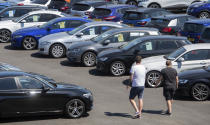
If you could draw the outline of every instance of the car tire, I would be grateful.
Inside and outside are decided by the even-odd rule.
[[[158,80],[160,78],[161,74],[159,71],[151,71],[147,73],[146,78],[146,85],[151,88],[152,88],[156,87],[156,80]],[[157,87],[159,87],[161,86],[161,80],[157,85]]]
[[[125,64],[121,61],[116,61],[112,63],[110,67],[110,73],[115,76],[121,76],[125,74],[126,70]]]
[[[126,3],[126,4],[138,6],[138,3],[134,0],[128,0]]]
[[[199,16],[200,19],[205,19],[210,18],[210,13],[205,11],[204,11],[200,13]]]
[[[5,43],[10,41],[11,39],[11,32],[9,30],[5,29],[1,29],[0,32],[0,42]]]
[[[66,105],[65,108],[65,113],[68,118],[78,118],[82,116],[85,112],[85,104],[82,100],[78,99],[74,99],[70,100]]]
[[[197,83],[192,87],[191,92],[191,94],[194,99],[198,101],[204,101],[208,99],[210,92],[209,86],[205,85],[207,84],[201,83]]]
[[[37,48],[37,42],[35,38],[33,37],[28,36],[24,38],[22,44],[23,48],[26,50],[32,50],[36,48]]]
[[[160,5],[156,3],[153,3],[149,5],[148,8],[161,8],[161,6]]]
[[[96,54],[92,52],[87,52],[83,54],[82,58],[82,62],[86,67],[90,67],[95,66],[96,62]]]
[[[66,53],[66,49],[64,45],[60,44],[53,44],[50,48],[50,52],[49,50],[50,55],[54,58],[60,58],[64,57]]]

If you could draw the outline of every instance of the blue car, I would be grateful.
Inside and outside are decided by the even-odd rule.
[[[0,10],[1,10],[7,7],[14,5],[14,3],[8,2],[2,2],[4,3],[0,3]]]
[[[207,1],[209,2],[198,2],[193,4],[189,6],[187,10],[187,14],[190,15],[200,18],[210,18],[210,0]]]
[[[158,17],[158,16],[162,16],[166,15],[171,14],[171,13],[163,9],[157,8],[137,8],[139,9],[127,10],[123,16],[122,21],[122,23],[126,24],[130,26],[142,27],[143,26],[147,25],[151,20],[151,18]]]
[[[210,25],[210,19],[196,19],[198,20],[193,20],[185,22],[183,30],[179,32],[179,35],[187,37],[189,41],[191,41],[193,43],[198,43],[201,35],[202,30],[206,27]]]
[[[107,21],[120,22],[126,10],[128,10],[136,8],[136,6],[130,5],[126,5],[120,4],[122,5],[116,4],[106,4],[108,5],[104,5],[96,8],[95,9],[90,15],[89,18],[94,19],[96,21]]]
[[[91,22],[91,20],[83,18],[77,17],[60,17],[62,18],[57,18],[50,21],[40,26],[37,26],[26,28],[21,29],[16,31],[12,34],[12,38],[11,45],[14,47],[19,48],[23,48],[27,50],[31,50],[37,48],[38,44],[38,40],[43,37],[47,35],[55,33],[62,32],[70,31],[79,26],[85,23],[90,22]]]

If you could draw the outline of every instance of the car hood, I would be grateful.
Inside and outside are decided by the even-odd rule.
[[[90,46],[94,44],[96,42],[94,42],[90,40],[85,40],[87,41],[81,41],[72,43],[69,49],[79,48],[87,46]]]
[[[56,89],[72,89],[70,90],[75,89],[73,90],[77,89],[85,92],[86,93],[88,93],[90,91],[80,86],[72,84],[65,83],[59,82],[61,83],[56,83],[57,86]]]
[[[33,32],[34,34],[35,32],[40,33],[38,32],[42,29],[38,27],[40,26],[34,26],[32,27],[24,28],[17,30],[13,33],[13,35],[16,34],[31,33]]]
[[[64,42],[66,40],[71,39],[71,35],[70,35],[66,32],[61,32],[53,34],[51,34],[43,37],[38,41],[40,42],[44,42],[46,41],[51,42]]]
[[[155,63],[161,62],[165,62],[166,58],[165,60],[164,55],[160,55],[162,56],[154,56],[145,58],[142,60],[142,64]]]
[[[118,56],[116,55],[123,52],[121,51],[123,50],[119,49],[113,48],[115,49],[108,49],[103,51],[98,54],[99,59],[101,57],[105,57],[110,55],[114,55]]]
[[[179,79],[189,79],[187,80],[192,79],[198,79],[199,77],[203,77],[202,78],[206,76],[209,76],[210,73],[204,69],[202,68],[193,68],[195,69],[185,70],[181,71],[179,74]]]
[[[142,59],[142,65],[144,65],[149,72],[151,69],[154,70],[160,70],[165,67],[165,62],[166,60],[163,56],[163,55],[159,56],[155,56]]]

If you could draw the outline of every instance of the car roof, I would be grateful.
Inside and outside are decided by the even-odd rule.
[[[210,43],[200,43],[198,44],[191,44],[183,46],[186,50],[190,51],[191,50],[204,49],[210,49]]]
[[[115,28],[110,31],[114,33],[117,32],[130,31],[155,31],[159,32],[159,30],[155,28],[143,27],[137,27],[139,28],[135,27],[126,27],[122,28]]]
[[[11,6],[7,7],[7,9],[14,8],[47,8],[42,6],[36,5],[27,5],[21,6],[13,5],[15,6]]]
[[[164,11],[166,10],[159,8],[137,8],[135,9],[127,10],[127,12],[143,12],[141,13],[146,12],[144,13],[149,12],[161,10]]]
[[[25,72],[19,71],[1,71],[0,74],[0,78],[10,77],[23,76],[33,76],[33,75]]]
[[[104,24],[109,25],[115,25],[124,26],[126,25],[119,24],[115,22],[103,21],[93,21],[95,22],[90,22],[83,25],[89,26],[96,25],[106,25]]]
[[[114,9],[124,8],[129,7],[136,7],[132,5],[122,4],[106,4],[108,5],[103,5],[96,8],[101,8]]]
[[[191,23],[202,24],[210,24],[210,19],[194,19],[189,21],[185,22],[187,23]]]
[[[160,18],[169,19],[173,19],[183,17],[190,17],[190,15],[182,14],[169,14],[167,15],[155,17],[153,18]]]
[[[103,1],[80,1],[82,2],[77,2],[74,4],[85,4],[94,6],[96,4],[97,5],[99,3],[104,3],[105,4],[107,2]]]
[[[38,11],[34,11],[27,13],[30,15],[40,13],[55,14],[59,14],[63,13],[56,10],[36,10]]]
[[[179,40],[188,40],[186,39],[188,38],[179,36],[165,35],[161,35],[159,36],[144,36],[136,39],[138,39],[144,41],[149,40],[153,40],[162,39],[166,39]]]
[[[55,21],[68,20],[73,20],[71,19],[79,20],[83,20],[92,21],[92,20],[81,17],[71,16],[67,16],[69,17],[61,17],[55,18]]]

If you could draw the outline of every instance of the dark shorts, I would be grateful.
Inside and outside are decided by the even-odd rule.
[[[163,90],[163,94],[166,100],[173,100],[175,93],[176,89],[174,88],[164,88]]]
[[[138,94],[138,98],[141,99],[143,98],[144,87],[143,86],[141,87],[132,87],[130,91],[130,94],[129,99],[134,99]]]

